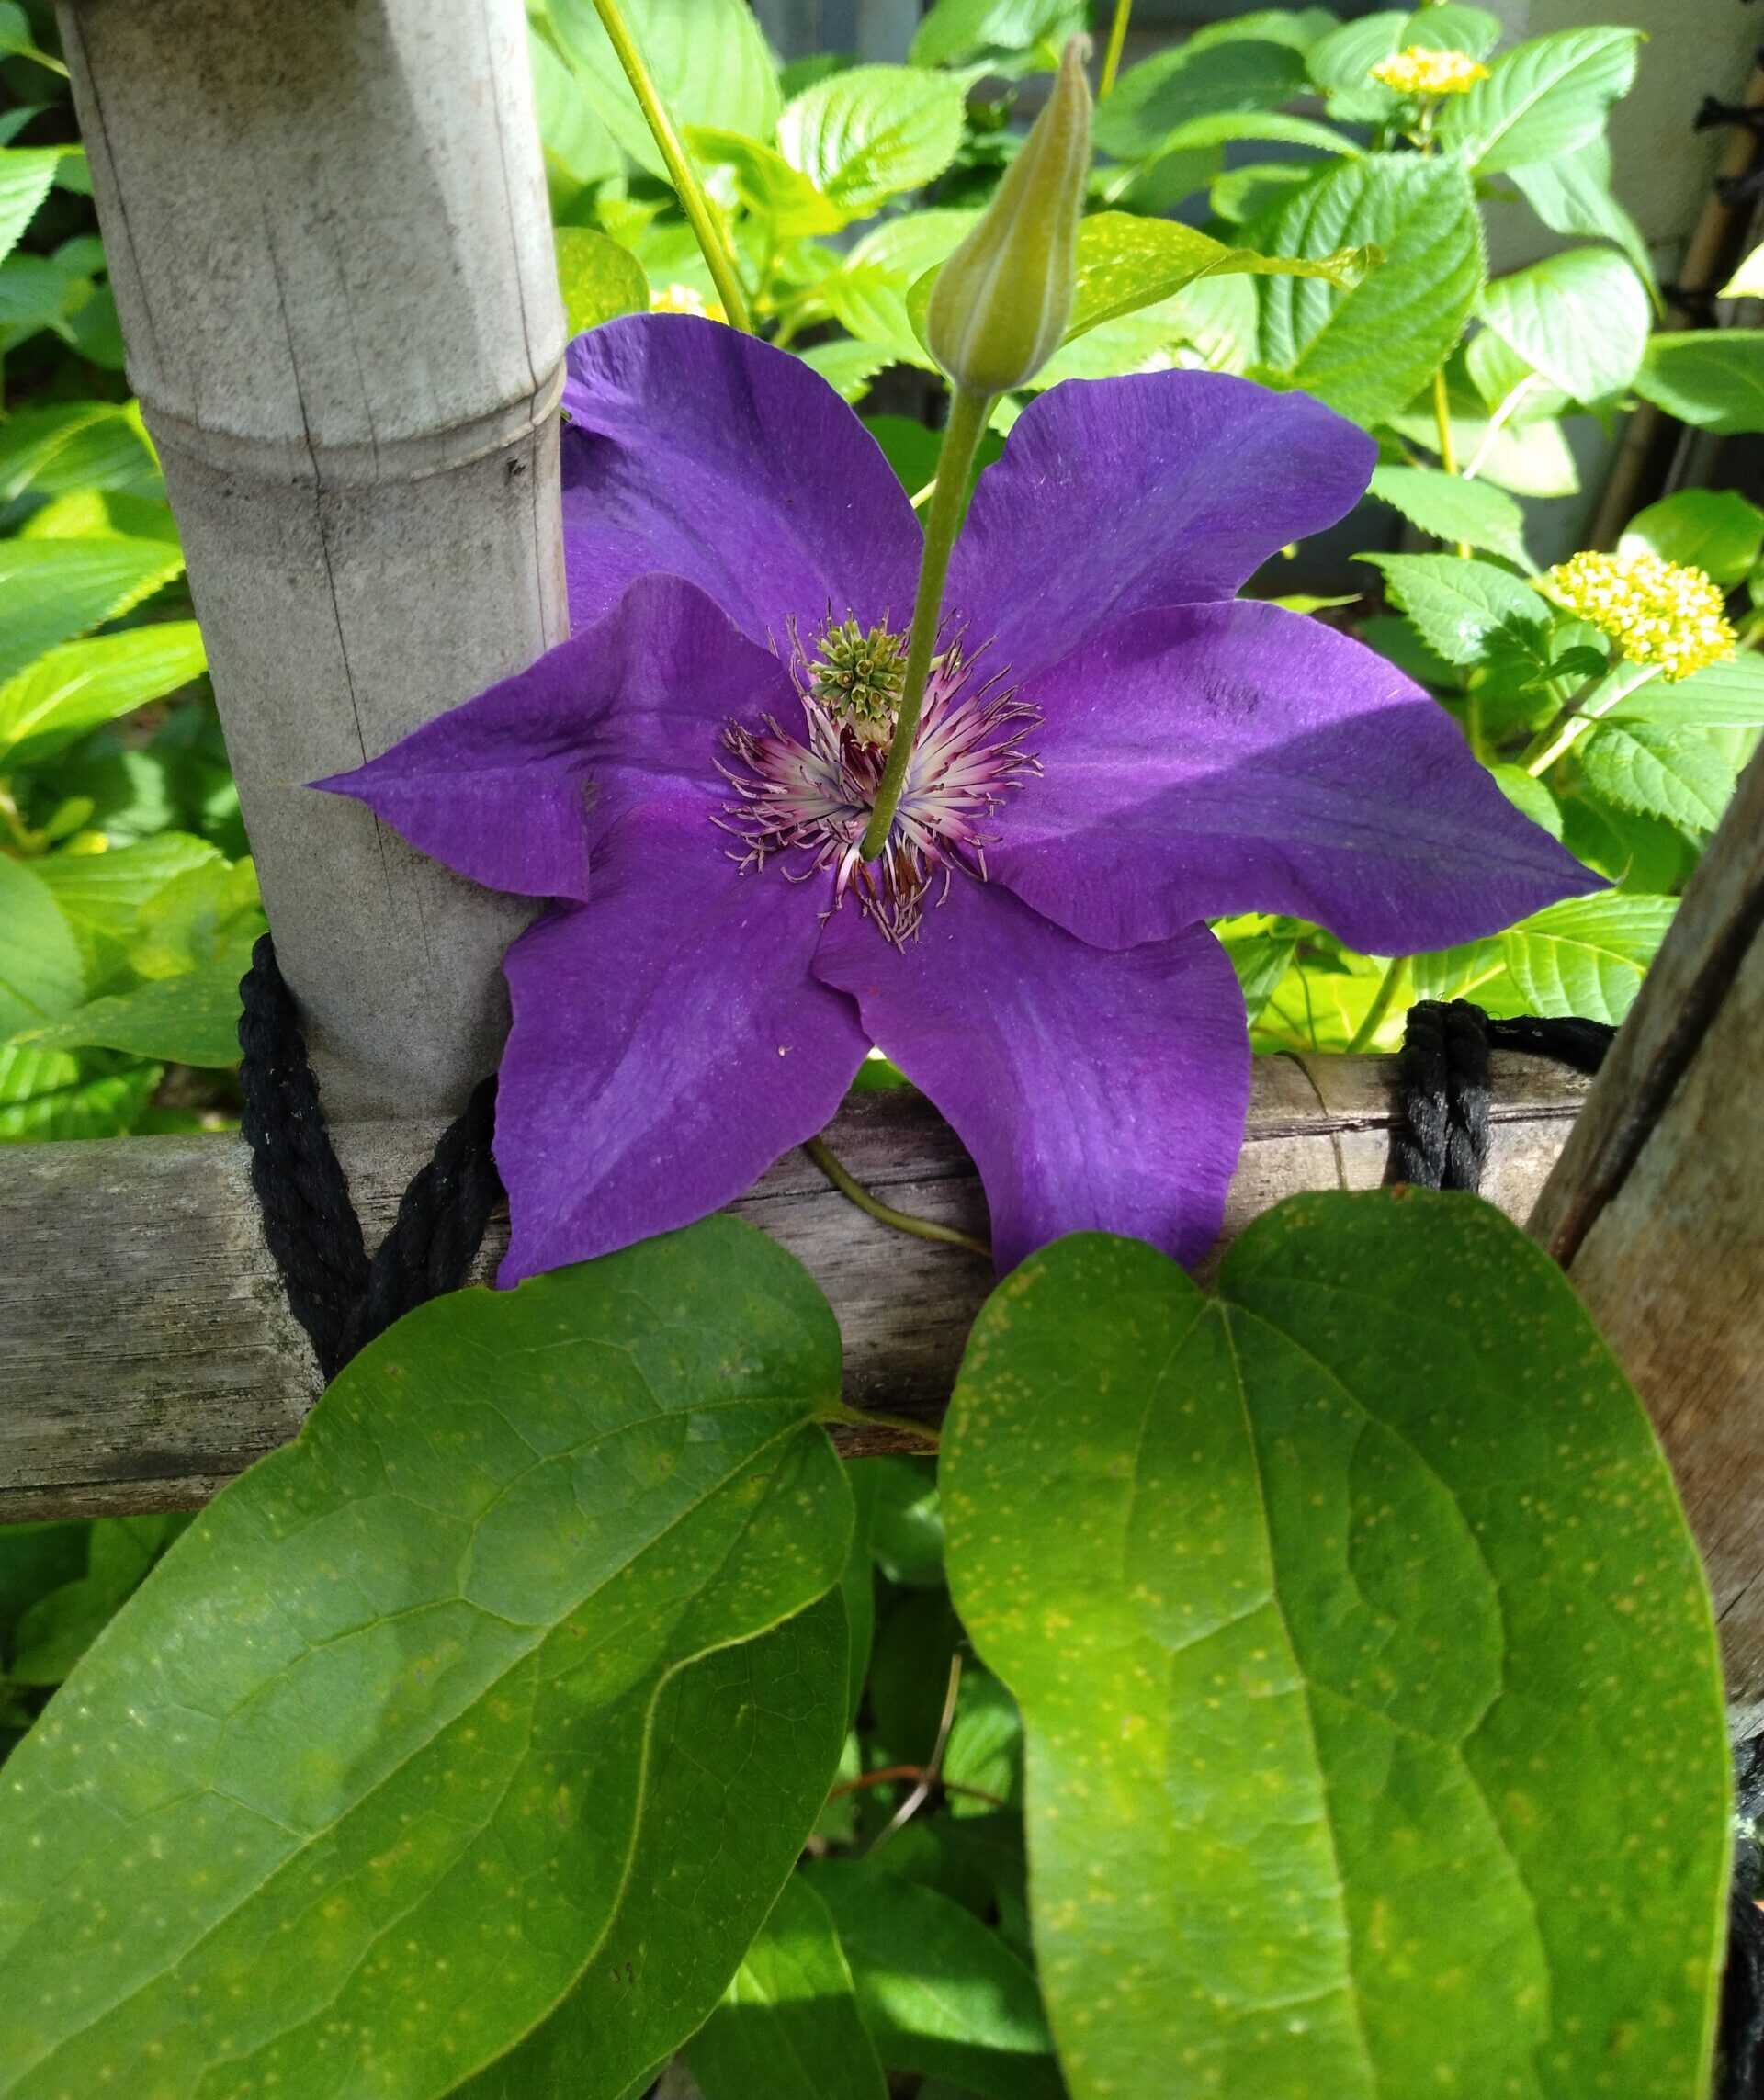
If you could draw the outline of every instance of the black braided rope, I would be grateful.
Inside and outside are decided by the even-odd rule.
[[[242,988],[240,1084],[246,1101],[241,1126],[253,1153],[252,1171],[267,1243],[280,1270],[291,1309],[310,1337],[327,1383],[366,1345],[414,1306],[463,1284],[502,1189],[491,1149],[496,1081],[486,1078],[404,1192],[393,1226],[369,1259],[346,1180],[330,1140],[295,1007],[266,934],[256,944]]]
[[[1599,1069],[1616,1031],[1609,1025],[1581,1019],[1492,1019],[1472,1002],[1419,1001],[1409,1010],[1398,1068],[1400,1114],[1392,1137],[1392,1179],[1424,1188],[1476,1191],[1487,1161],[1491,1096],[1490,1051],[1503,1049],[1546,1056],[1592,1074]]]

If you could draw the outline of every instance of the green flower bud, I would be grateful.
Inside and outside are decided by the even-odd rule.
[[[925,328],[931,352],[957,389],[988,397],[1023,385],[1047,361],[1063,338],[1074,299],[1077,235],[1090,165],[1091,95],[1083,68],[1089,40],[1075,37],[1066,47],[1054,90],[981,220],[944,264],[933,288]]]

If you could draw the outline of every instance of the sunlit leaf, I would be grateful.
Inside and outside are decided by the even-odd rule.
[[[1609,107],[1627,92],[1634,77],[1641,31],[1629,28],[1590,27],[1561,30],[1518,45],[1496,61],[1487,77],[1451,102],[1442,116],[1438,135],[1445,149],[1459,153],[1476,173],[1485,175],[1556,159],[1576,152],[1601,131]]]
[[[1640,364],[1648,333],[1649,311],[1646,291],[1629,262],[1610,250],[1579,248],[1558,254],[1487,285],[1478,308],[1484,321],[1530,366],[1578,401],[1597,401],[1618,392],[1631,383]]]
[[[838,1396],[841,1345],[830,1308],[797,1263],[752,1228],[724,1217],[504,1293],[464,1292],[424,1304],[348,1365],[300,1434],[213,1502],[112,1623],[9,1764],[0,1808],[0,1933],[10,1984],[0,2005],[0,2077],[14,2093],[133,2091],[146,2100],[247,2088],[313,2092],[332,2082],[341,2022],[380,2100],[432,2100],[518,2041],[570,1992],[615,1925],[645,1798],[658,1695],[673,1671],[797,1614],[837,1580],[852,1516],[840,1466],[814,1417]],[[96,1964],[89,1950],[121,1937],[127,1956]],[[835,1703],[843,1687],[842,1655],[824,1677]]]
[[[778,150],[846,220],[865,216],[888,199],[932,181],[950,164],[961,141],[965,96],[959,80],[912,66],[864,65],[846,70],[806,90],[785,109],[778,122]]]
[[[1468,998],[1498,1016],[1578,1017],[1611,1023],[1623,1022],[1677,910],[1674,898],[1612,892],[1558,903],[1492,938],[1414,959],[1415,995],[1424,999]]]
[[[976,1324],[943,1439],[953,1591],[979,1653],[1020,1698],[1027,1731],[1030,1882],[1043,1988],[1072,2100],[1155,2091],[1174,2100],[1252,2093],[1260,2100],[1363,2100],[1441,2090],[1586,2100],[1620,2060],[1624,2093],[1692,2095],[1707,2089],[1725,1925],[1728,1769],[1719,1663],[1706,1587],[1652,1427],[1558,1270],[1516,1226],[1472,1198],[1408,1191],[1296,1197],[1254,1223],[1227,1256],[1216,1300],[1145,1244],[1083,1234],[1046,1248],[1005,1280]]]

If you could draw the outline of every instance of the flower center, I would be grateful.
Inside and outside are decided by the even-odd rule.
[[[933,661],[903,792],[881,855],[866,864],[860,847],[877,795],[895,725],[908,638],[881,624],[865,630],[850,615],[837,623],[830,615],[810,656],[792,629],[791,670],[805,719],[802,736],[792,735],[769,717],[759,730],[731,720],[722,735],[730,762],[719,766],[735,793],[717,819],[740,843],[741,866],[758,871],[775,855],[786,857],[786,876],[797,881],[831,870],[835,909],[849,892],[897,945],[916,934],[928,900],[941,901],[957,873],[984,881],[992,813],[1013,786],[1040,769],[1021,743],[1038,717],[1010,687],[1004,672],[977,677],[984,649],[969,656],[956,635]]]

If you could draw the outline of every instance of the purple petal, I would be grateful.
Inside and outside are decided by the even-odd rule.
[[[495,1155],[510,1196],[513,1238],[499,1277],[503,1284],[694,1222],[741,1194],[768,1165],[831,1120],[869,1044],[852,1002],[811,974],[827,886],[789,883],[776,868],[742,874],[727,855],[728,840],[701,815],[673,809],[661,818],[637,817],[609,832],[595,857],[594,901],[552,911],[511,947],[506,963],[514,1018],[500,1076]]]
[[[953,559],[948,606],[967,619],[975,645],[998,636],[1002,658],[1020,679],[1069,652],[1103,624],[1153,606],[1227,599],[1279,548],[1336,522],[1365,491],[1376,446],[1361,429],[1302,393],[1277,394],[1234,377],[1203,372],[1161,372],[1091,382],[1069,380],[1039,396],[1012,429],[1001,457],[982,475]]]
[[[569,347],[563,404],[571,420],[562,435],[565,564],[572,626],[599,617],[638,575],[657,570],[688,578],[708,593],[752,639],[787,649],[788,623],[799,622],[806,640],[831,610],[874,622],[890,611],[903,628],[910,613],[922,535],[904,491],[853,410],[798,358],[717,322],[684,315],[639,315],[615,321],[577,338]]]
[[[996,1264],[1003,1273],[1044,1243],[1072,1230],[1098,1229],[1146,1238],[1185,1264],[1200,1259],[1216,1236],[1241,1141],[1250,1092],[1250,1062],[1243,1001],[1230,962],[1204,927],[1188,927],[1173,939],[1111,954],[1080,943],[993,885],[958,878],[944,903],[926,911],[920,937],[897,950],[849,908],[830,922],[816,965],[819,976],[856,998],[866,1029],[944,1112],[976,1160],[989,1201]]]
[[[1112,948],[1168,937],[1200,917],[1251,910],[1290,913],[1323,923],[1353,946],[1382,955],[1431,950],[1494,932],[1553,901],[1601,886],[1599,879],[1510,806],[1442,708],[1375,653],[1317,623],[1267,604],[1243,603],[1165,608],[1122,622],[1023,688],[1044,719],[1024,740],[1044,769],[1001,807],[987,862],[993,877],[1081,939]]]
[[[688,583],[660,576],[640,580],[603,620],[545,655],[532,667],[434,720],[361,768],[314,785],[361,800],[416,848],[486,886],[533,896],[583,899],[589,895],[588,854],[606,828],[634,805],[681,798],[695,806],[723,800],[717,767],[722,726],[733,715],[754,723],[768,713],[795,711],[794,688],[778,659],[745,638],[711,601]]]

